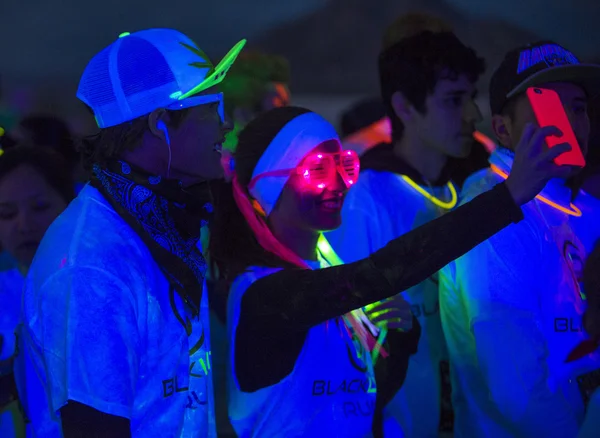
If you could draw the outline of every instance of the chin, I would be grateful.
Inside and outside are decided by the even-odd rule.
[[[341,218],[341,214],[334,217],[328,218],[321,218],[316,225],[315,228],[321,232],[325,232],[332,231],[340,227],[342,222]]]

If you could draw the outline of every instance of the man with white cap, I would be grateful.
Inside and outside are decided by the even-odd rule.
[[[32,436],[50,437],[189,437],[216,437],[211,376],[207,294],[203,285],[207,264],[197,245],[200,227],[208,222],[212,208],[208,182],[221,177],[220,152],[225,133],[222,95],[214,91],[245,44],[243,39],[216,65],[186,36],[172,29],[151,29],[123,35],[91,59],[81,78],[77,95],[92,111],[101,131],[84,142],[84,160],[92,172],[92,180],[47,231],[29,273],[24,292],[23,328],[19,334],[22,347],[18,383]]]

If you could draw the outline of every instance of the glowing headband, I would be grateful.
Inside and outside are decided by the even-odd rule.
[[[255,167],[252,178],[267,172],[295,168],[310,151],[323,142],[330,140],[334,140],[339,142],[339,138],[333,126],[318,114],[310,112],[301,115],[288,122],[270,143]],[[290,176],[268,176],[257,181],[250,193],[258,202],[268,216],[275,205],[287,181]]]

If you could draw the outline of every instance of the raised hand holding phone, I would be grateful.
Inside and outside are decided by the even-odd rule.
[[[506,180],[506,185],[514,200],[517,205],[522,205],[532,200],[545,186],[550,179],[557,178],[567,178],[573,173],[574,167],[566,165],[562,166],[557,165],[554,160],[560,155],[571,150],[571,146],[565,142],[550,148],[546,147],[545,140],[548,136],[559,136],[563,133],[555,126],[539,127],[532,123],[528,123],[525,127],[520,140],[515,149],[515,156],[510,174]]]
[[[567,165],[585,167],[585,159],[562,104],[560,97],[556,91],[549,89],[534,87],[529,87],[526,93],[529,101],[540,127],[554,126],[560,130],[562,134],[561,136],[551,135],[545,138],[547,146],[551,148],[563,143],[567,143],[571,146],[570,150],[559,155],[554,159],[555,163],[562,166]]]

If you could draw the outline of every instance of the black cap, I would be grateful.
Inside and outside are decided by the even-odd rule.
[[[526,91],[529,87],[551,82],[572,82],[581,85],[590,97],[596,97],[600,92],[600,65],[582,64],[570,51],[551,41],[542,41],[508,52],[499,67],[492,75],[489,88],[489,97],[492,114],[499,114],[508,100],[514,96]]]

